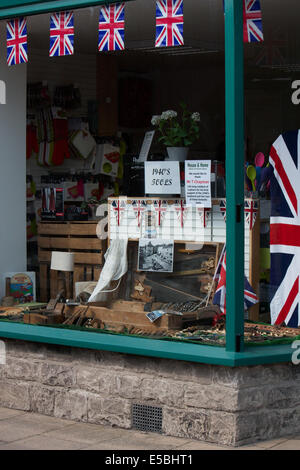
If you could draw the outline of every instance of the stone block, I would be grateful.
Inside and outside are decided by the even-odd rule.
[[[56,388],[55,391],[54,412],[54,416],[60,418],[73,420],[87,422],[87,396],[86,392],[71,390],[60,389]]]
[[[209,432],[210,424],[210,413],[206,410],[191,410],[181,410],[174,408],[163,407],[163,433],[169,435],[173,436],[190,438],[191,439],[206,440]]]
[[[230,389],[216,385],[196,385],[190,383],[186,385],[183,403],[184,407],[189,407],[200,408],[224,411],[233,411],[233,412],[237,409],[238,397],[238,390],[232,388]]]
[[[110,391],[124,398],[139,399],[142,393],[141,388],[142,379],[137,376],[131,375],[116,375],[114,378],[115,389]]]
[[[20,359],[16,357],[12,357],[8,356],[6,362],[5,366],[3,366],[4,375],[9,379],[19,379],[23,380],[32,381],[38,380],[40,372],[41,363],[33,360]]]
[[[101,398],[95,395],[93,396],[90,395],[88,398],[88,422],[96,424],[106,424],[113,425],[129,429],[131,426],[131,405],[129,401],[120,399],[112,398]]]
[[[40,384],[32,384],[30,387],[30,393],[31,411],[38,413],[47,415],[52,416],[54,412],[55,388],[51,387],[47,387]]]
[[[75,374],[72,366],[68,365],[48,362],[44,362],[41,366],[40,373],[40,381],[44,384],[58,386],[68,387],[72,387],[75,383]]]
[[[142,380],[141,387],[141,398],[145,401],[149,400],[155,403],[160,404],[172,405],[181,407],[184,394],[184,384],[176,382],[175,380],[161,379],[146,378]]]
[[[175,377],[180,381],[186,382],[187,380],[190,382],[195,382],[201,384],[210,384],[212,381],[212,368],[210,365],[191,363],[184,361],[179,361],[163,359],[158,362],[158,375],[166,377]]]
[[[0,381],[0,406],[11,408],[19,410],[30,411],[30,387],[28,383],[14,380],[5,379]]]

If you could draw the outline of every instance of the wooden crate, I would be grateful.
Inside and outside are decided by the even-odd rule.
[[[75,221],[73,222],[41,222],[38,226],[38,249],[39,271],[39,283],[40,291],[39,300],[46,302],[52,297],[56,295],[58,287],[58,272],[50,270],[51,256],[51,251],[65,251],[74,253],[74,273],[65,273],[67,282],[71,276],[72,291],[71,296],[75,294],[75,283],[82,281],[98,281],[104,260],[104,255],[106,248],[106,240],[102,240],[97,237],[96,230],[98,221]]]

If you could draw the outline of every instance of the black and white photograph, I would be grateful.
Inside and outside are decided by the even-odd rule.
[[[156,239],[142,238],[139,240],[138,257],[138,270],[141,271],[164,272],[173,272],[174,246],[174,242],[172,241],[161,239]]]

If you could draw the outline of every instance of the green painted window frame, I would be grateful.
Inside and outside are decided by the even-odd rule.
[[[116,0],[13,0],[15,1],[7,0],[0,0],[0,19],[6,19],[21,16],[26,16],[56,11],[66,10],[73,9],[71,10],[82,8],[106,4],[116,3]],[[127,2],[132,0],[122,0],[122,2]]]
[[[6,322],[0,323],[0,338],[9,338],[75,347],[110,351],[131,354],[229,366],[240,366],[286,362],[290,362],[293,351],[291,344],[260,346],[244,346],[244,219],[243,215],[244,201],[244,161],[240,157],[244,152],[244,86],[243,23],[243,0],[225,0],[225,93],[226,141],[226,179],[231,182],[226,191],[227,205],[227,225],[226,229],[227,245],[227,316],[226,347],[220,347],[191,344],[92,332],[87,332]],[[5,18],[10,10],[15,15],[41,13],[52,9],[77,8],[110,2],[87,0],[58,0],[54,2],[44,1],[16,0],[12,2],[5,0],[0,3],[0,18]]]

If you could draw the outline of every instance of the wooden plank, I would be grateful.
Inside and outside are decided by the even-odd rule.
[[[40,248],[57,249],[64,249],[93,250],[102,250],[102,241],[97,238],[81,238],[75,237],[71,238],[53,237],[44,237],[38,236],[38,245]]]
[[[73,296],[75,299],[75,286],[76,282],[83,282],[84,280],[84,267],[79,265],[75,265],[74,267],[73,278]]]
[[[153,323],[146,317],[146,312],[118,311],[111,309],[103,307],[90,307],[89,310],[92,314],[95,319],[101,320],[106,326],[113,325],[118,326],[125,325],[129,325],[137,327],[141,327],[152,328],[157,331],[159,329],[180,329],[182,325],[182,320],[181,316],[165,314],[160,318]]]
[[[97,222],[92,222],[94,223],[84,224],[83,225],[77,224],[70,224],[69,229],[69,235],[75,236],[86,235],[93,236],[97,237],[96,232]]]
[[[93,279],[92,267],[90,266],[86,266],[85,271],[86,269],[85,276],[85,280],[88,281],[92,281]]]
[[[38,226],[38,234],[41,235],[68,235],[69,233],[70,227],[69,229],[69,224],[49,223],[39,223]]]
[[[93,281],[98,281],[102,270],[103,269],[95,266],[94,265],[93,272]]]
[[[75,252],[74,255],[74,263],[77,264],[85,264],[101,266],[103,263],[103,253],[85,253]],[[46,262],[50,263],[51,261],[51,250],[39,249],[38,252],[38,256],[39,262]],[[100,270],[99,266],[98,268],[93,268]]]
[[[48,265],[46,264],[40,263],[39,266],[39,279],[40,287],[39,300],[43,302],[47,302],[49,298],[48,287]]]

